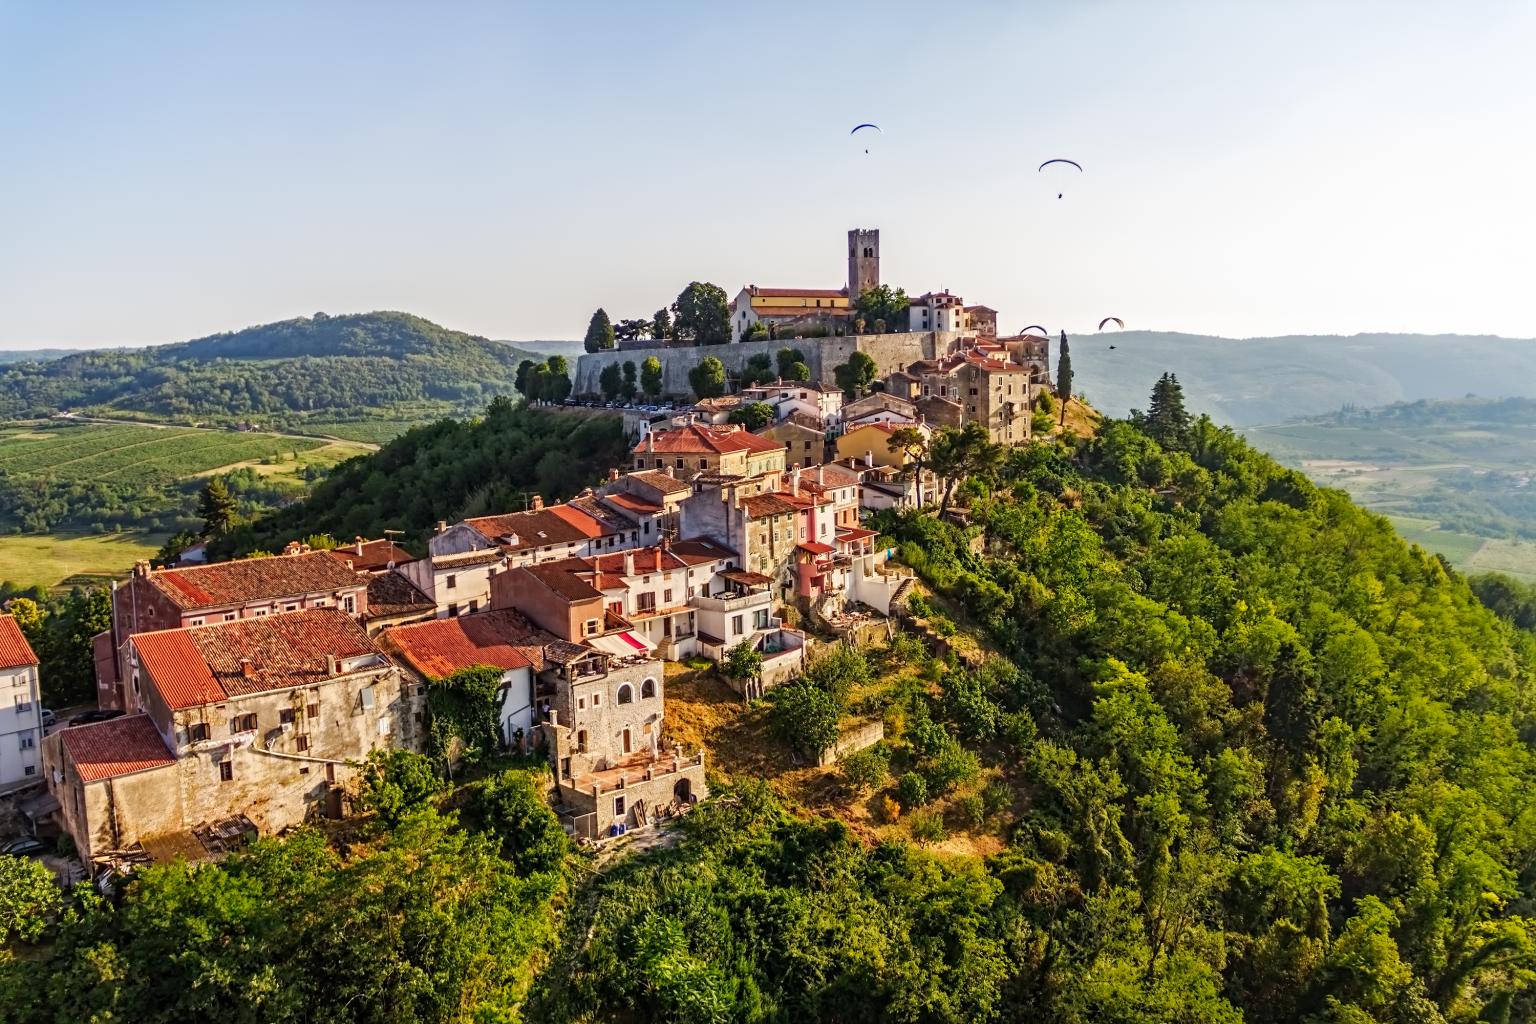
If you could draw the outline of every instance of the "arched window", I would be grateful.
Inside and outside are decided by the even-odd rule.
[[[632,703],[633,697],[632,687],[627,683],[620,686],[617,692],[617,703],[622,705]]]
[[[641,698],[654,698],[656,691],[656,681],[652,678],[647,678],[642,682],[641,689]]]

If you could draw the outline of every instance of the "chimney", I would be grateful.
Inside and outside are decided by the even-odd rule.
[[[141,578],[148,577],[150,570],[150,562],[147,560],[137,560],[134,566],[134,575]]]
[[[624,576],[631,577],[635,575],[635,570],[634,553],[632,549],[627,549],[624,553]]]
[[[439,520],[436,525],[436,531],[438,535],[446,532],[447,524],[445,520]]]
[[[336,655],[332,653],[327,653],[325,661],[327,678],[331,678],[338,675],[339,663]]]
[[[355,554],[360,557],[364,554],[364,538],[360,535],[355,536]]]
[[[664,533],[661,538],[660,545],[660,549],[663,551],[670,551],[671,545],[671,538],[670,533]]]
[[[544,502],[540,494],[535,493],[531,496],[530,507],[532,511],[539,511],[544,509]]]
[[[824,485],[824,465],[818,464],[816,468],[816,480],[818,485]]]
[[[866,450],[865,457],[865,467],[873,467],[874,463],[872,450]]]
[[[249,657],[240,659],[239,665],[241,677],[245,679],[250,679],[254,677],[255,673],[255,669],[253,661]]]
[[[620,470],[616,467],[611,467],[608,472],[608,480],[611,482],[617,482],[620,477]]]

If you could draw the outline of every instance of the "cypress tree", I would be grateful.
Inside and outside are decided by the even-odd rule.
[[[1153,387],[1148,411],[1145,417],[1145,428],[1148,434],[1165,446],[1177,446],[1182,444],[1190,424],[1190,417],[1184,406],[1181,386],[1174,374],[1165,371]]]
[[[1073,379],[1068,340],[1064,330],[1060,336],[1060,349],[1057,376],[1057,386],[1056,393],[1062,404],[1061,422],[1064,426],[1067,406],[1071,397]]]
[[[615,332],[609,316],[603,308],[598,308],[592,316],[584,340],[584,350],[589,353],[613,349],[615,345]]]

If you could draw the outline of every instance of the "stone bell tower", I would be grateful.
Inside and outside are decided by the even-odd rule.
[[[856,302],[860,295],[880,284],[879,257],[879,229],[851,229],[848,233],[848,293],[850,302]]]

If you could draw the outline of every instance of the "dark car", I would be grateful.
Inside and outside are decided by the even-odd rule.
[[[46,853],[50,847],[33,837],[23,836],[6,842],[0,846],[0,855],[21,856],[32,856]]]
[[[68,726],[76,726],[96,723],[110,720],[123,715],[125,711],[113,709],[94,709],[71,717],[68,721]]]

